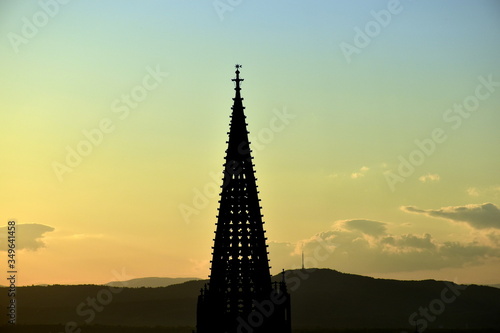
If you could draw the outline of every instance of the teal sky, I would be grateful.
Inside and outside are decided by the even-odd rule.
[[[329,242],[330,256],[317,265],[351,273],[394,278],[440,278],[472,283],[500,283],[500,153],[500,4],[496,1],[226,1],[159,1],[73,0],[63,5],[56,0],[22,1],[5,0],[0,5],[0,51],[1,81],[0,145],[1,225],[14,218],[25,230],[19,237],[24,283],[99,283],[114,279],[111,271],[125,269],[133,276],[207,276],[218,196],[202,194],[208,189],[219,187],[233,93],[234,64],[242,63],[242,91],[253,148],[274,273],[300,264],[299,247],[313,260],[318,238]],[[107,128],[74,167],[67,164],[68,153],[89,140],[84,133],[94,133],[103,120]],[[429,143],[436,128],[446,139],[433,143],[430,154],[423,152],[414,141]],[[417,159],[410,176],[399,174],[401,159],[408,160]],[[478,102],[464,116],[453,111],[454,105]],[[366,45],[359,45],[358,31],[364,31]],[[341,45],[358,48],[347,56]]]

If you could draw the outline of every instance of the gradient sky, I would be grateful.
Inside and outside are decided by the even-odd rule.
[[[0,85],[2,109],[0,116],[0,240],[5,243],[7,221],[17,220],[19,284],[60,283],[104,283],[116,279],[154,276],[207,278],[218,199],[213,190],[220,185],[233,91],[234,64],[242,63],[242,91],[253,148],[273,273],[300,266],[300,253],[303,248],[307,266],[326,267],[349,273],[396,279],[446,279],[461,283],[500,283],[500,4],[496,1],[245,1],[75,0],[62,4],[55,0],[27,1],[2,0],[0,7]]]

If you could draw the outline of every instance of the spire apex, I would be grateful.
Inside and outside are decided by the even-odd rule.
[[[240,82],[244,81],[244,79],[242,79],[239,77],[240,71],[239,69],[243,67],[242,66],[241,64],[237,64],[235,65],[236,71],[235,70],[236,78],[231,80],[235,82],[235,89],[237,92],[241,89],[240,86]]]

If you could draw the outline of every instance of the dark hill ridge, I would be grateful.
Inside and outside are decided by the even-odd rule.
[[[286,278],[292,297],[292,323],[295,328],[317,327],[330,328],[399,328],[413,332],[409,320],[413,319],[421,328],[426,324],[430,328],[491,328],[500,329],[500,289],[483,286],[458,286],[449,282],[429,280],[421,281],[405,281],[378,279],[324,269],[287,271]],[[81,326],[87,322],[91,324],[131,326],[195,326],[196,302],[199,291],[207,281],[199,280],[158,288],[113,288],[109,286],[83,285],[75,286],[19,287],[18,296],[18,324],[64,324],[72,321]],[[0,297],[0,306],[5,310],[7,297]],[[279,275],[272,279],[279,280],[283,277]]]
[[[171,285],[183,283],[188,281],[201,280],[197,278],[183,278],[149,277],[144,278],[137,278],[129,280],[123,281],[114,281],[104,284],[108,286],[119,287],[128,287],[132,288],[145,287],[166,287]]]
[[[404,281],[380,279],[342,273],[330,270],[317,270],[308,275],[301,271],[295,271],[289,275],[289,285],[292,292],[293,318],[295,326],[313,327],[317,325],[324,327],[361,328],[410,328],[410,315],[420,328],[426,324],[431,328],[472,328],[489,327],[500,328],[500,290],[490,287],[472,285],[468,286],[458,286],[449,282],[429,280],[421,281]],[[420,313],[429,307],[427,317]],[[293,281],[300,281],[296,288]],[[300,279],[302,274],[305,279]]]

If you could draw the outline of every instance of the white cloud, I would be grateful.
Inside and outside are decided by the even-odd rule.
[[[97,239],[104,238],[104,235],[102,234],[73,234],[66,237],[72,240],[76,240],[91,239]]]
[[[418,178],[419,180],[420,181],[424,183],[429,182],[436,182],[440,180],[440,176],[437,174],[432,174],[428,173],[428,174],[422,176]]]
[[[490,185],[492,186],[480,187],[470,187],[466,189],[467,194],[473,197],[483,196],[484,197],[489,197],[498,198],[500,194],[500,186],[496,185]]]
[[[480,195],[479,194],[478,189],[474,187],[471,187],[467,189],[467,191],[468,195],[476,197]]]
[[[368,220],[343,220],[345,221],[340,221],[336,223],[337,225],[342,224],[345,229],[350,230],[356,230],[366,234],[376,236],[381,235],[386,233],[386,223],[376,221]]]
[[[360,170],[351,174],[351,178],[354,179],[360,178],[365,176],[365,175],[369,170],[369,168],[365,166],[364,166],[360,168]]]

